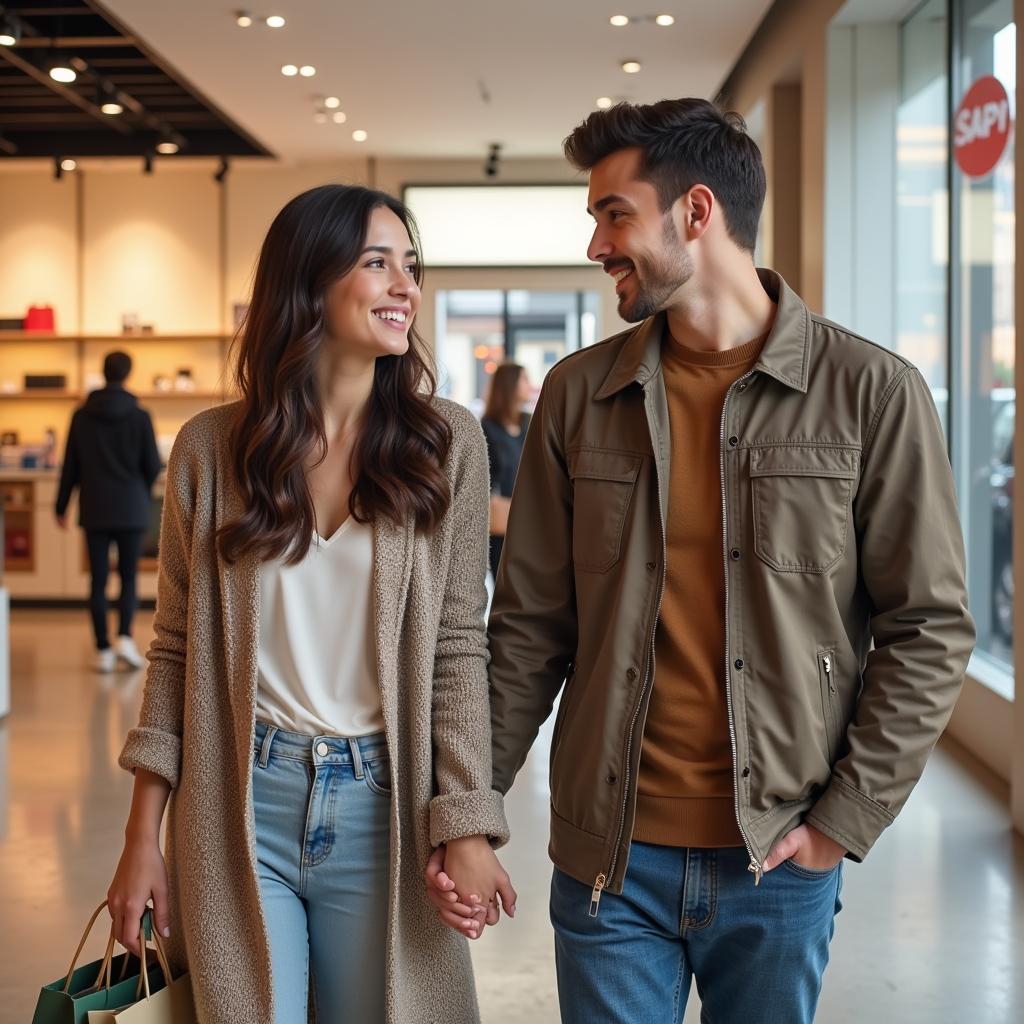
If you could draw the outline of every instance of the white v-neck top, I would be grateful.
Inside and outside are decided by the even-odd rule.
[[[371,610],[371,583],[373,564],[373,526],[357,522],[350,516],[327,541],[316,535],[304,559],[296,565],[285,565],[281,559],[262,564],[260,580],[260,629],[256,718],[285,730],[310,735],[361,736],[383,731]]]

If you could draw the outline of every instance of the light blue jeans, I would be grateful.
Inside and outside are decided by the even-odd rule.
[[[276,1024],[307,1024],[311,967],[313,979],[312,994],[319,1022],[373,1024],[384,1021],[385,959],[389,851],[390,763],[383,734],[356,739],[294,734],[257,722],[254,747],[253,796],[259,881],[269,937]]]
[[[550,893],[562,1024],[681,1024],[692,979],[697,981],[703,1024],[812,1024],[836,915],[840,909],[842,864],[830,871],[814,871],[786,861],[765,876],[757,888],[747,868],[749,859],[744,848],[702,849],[632,843],[623,894],[602,893],[598,917],[588,916],[592,890],[556,868]]]

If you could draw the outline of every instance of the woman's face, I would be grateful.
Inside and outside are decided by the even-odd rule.
[[[520,372],[517,384],[516,397],[517,403],[522,404],[528,402],[532,396],[532,389],[529,378],[525,370]]]
[[[327,334],[345,356],[364,356],[372,360],[380,356],[405,354],[409,346],[408,333],[420,305],[421,295],[415,279],[417,266],[416,255],[407,231],[400,218],[387,207],[379,207],[371,213],[363,250],[354,267],[328,289],[326,297]]]

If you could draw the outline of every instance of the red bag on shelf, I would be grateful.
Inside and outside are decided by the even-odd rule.
[[[55,332],[55,316],[53,307],[48,305],[38,306],[33,305],[29,307],[25,317],[23,326],[23,330]]]

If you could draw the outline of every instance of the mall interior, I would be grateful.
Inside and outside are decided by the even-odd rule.
[[[1015,387],[1024,370],[1024,275],[1014,261],[1024,230],[1016,221],[1016,62],[1024,0],[722,0],[712,5],[640,0],[338,4],[320,0],[263,0],[249,11],[199,0],[0,0],[0,766],[0,1021],[29,1021],[40,987],[60,976],[118,861],[132,781],[116,759],[139,710],[146,668],[97,673],[87,610],[90,575],[81,531],[60,528],[53,513],[68,423],[87,393],[102,385],[103,356],[120,349],[134,361],[128,385],[151,416],[162,461],[188,418],[233,398],[232,340],[246,310],[258,248],[275,212],[302,190],[330,182],[368,184],[405,200],[420,224],[426,271],[418,327],[435,355],[440,393],[481,414],[491,373],[506,359],[524,366],[535,396],[555,362],[622,329],[612,283],[588,257],[587,181],[564,161],[561,140],[594,108],[689,95],[709,98],[742,115],[763,153],[769,186],[755,260],[778,271],[812,309],[903,356],[921,369],[939,412],[958,493],[977,643],[953,717],[908,805],[861,865],[849,863],[817,1017],[823,1024],[1009,1024],[1024,1021],[1024,704],[1014,696],[1017,665],[1024,669],[1024,614],[1013,601],[1018,570],[1024,575],[1024,517],[1014,517]],[[503,858],[520,896],[517,919],[490,930],[471,948],[485,1024],[557,1022],[547,851],[549,720],[506,802],[513,836]],[[152,635],[163,477],[157,478],[140,566],[135,640],[144,651]],[[95,934],[85,955],[101,957],[106,936]],[[701,1019],[695,990],[684,1020]]]

